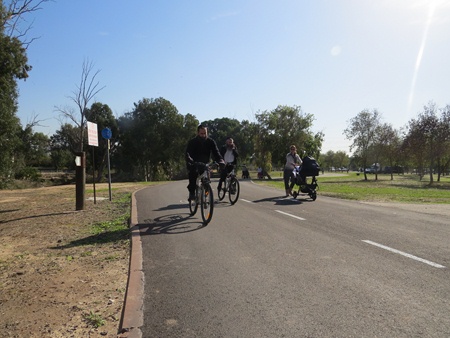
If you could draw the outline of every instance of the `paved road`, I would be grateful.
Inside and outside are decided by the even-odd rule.
[[[187,181],[149,187],[136,193],[137,212],[142,244],[144,281],[143,337],[450,337],[450,229],[448,217],[424,212],[321,197],[319,189],[317,201],[313,202],[301,195],[297,200],[283,198],[281,190],[241,181],[241,199],[233,206],[226,202],[216,203],[212,222],[202,228],[200,213],[190,218],[187,203]]]

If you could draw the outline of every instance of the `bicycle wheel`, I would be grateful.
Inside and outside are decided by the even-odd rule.
[[[224,198],[226,194],[226,189],[225,189],[227,186],[227,181],[225,181],[224,183],[223,181],[223,186],[218,192],[218,197],[221,202]]]
[[[201,197],[200,201],[201,213],[204,225],[208,224],[211,220],[213,215],[214,204],[214,200],[213,193],[211,186],[208,183],[207,185],[203,185],[201,188]]]
[[[193,216],[197,212],[198,206],[198,191],[196,191],[195,195],[197,196],[193,199],[187,202],[189,202],[190,215]]]
[[[229,189],[229,199],[231,204],[234,205],[237,201],[239,197],[240,190],[240,186],[239,182],[236,177],[232,177],[230,182]]]

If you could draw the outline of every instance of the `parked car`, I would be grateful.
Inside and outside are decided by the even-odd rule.
[[[391,167],[390,166],[386,166],[383,171],[385,174],[396,173],[404,173],[404,171],[403,167],[399,166],[395,166]]]

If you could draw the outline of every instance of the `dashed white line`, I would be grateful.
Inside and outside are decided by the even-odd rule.
[[[435,263],[407,253],[397,250],[381,244],[368,240],[363,240],[363,242],[373,245],[392,252],[395,253],[399,254],[412,259],[429,265],[438,268],[445,268],[445,266]]]
[[[251,201],[244,199],[240,199],[241,201],[253,204],[256,204],[252,201]]]
[[[274,210],[277,212],[291,217],[301,220],[307,220],[303,218],[302,218],[298,216],[293,215],[289,213],[284,212],[279,210]]]

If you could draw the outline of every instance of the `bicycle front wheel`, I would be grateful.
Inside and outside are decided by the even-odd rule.
[[[221,188],[218,192],[218,197],[221,202],[224,199],[226,192],[225,188],[227,187],[226,181],[224,182],[223,183],[224,187]]]
[[[211,187],[208,183],[208,185],[203,185],[201,189],[201,201],[200,205],[201,209],[201,214],[203,221],[204,226],[205,225],[207,224],[211,221],[213,214],[214,205],[214,201],[213,192]]]
[[[238,200],[240,192],[240,185],[238,179],[234,177],[234,178],[231,179],[229,187],[229,199],[231,204],[234,205]]]

